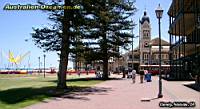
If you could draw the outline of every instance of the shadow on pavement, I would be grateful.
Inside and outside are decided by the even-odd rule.
[[[63,95],[59,97],[64,98],[78,100],[89,100],[89,98],[87,98],[87,95],[92,95],[96,94],[101,95],[107,95],[108,92],[113,90],[111,88],[99,87],[92,87],[84,88],[72,87],[72,91],[68,93],[66,93]]]
[[[107,94],[108,91],[111,91],[111,88],[98,87],[94,87],[76,86],[68,86],[68,88],[66,89],[58,89],[54,86],[48,86],[50,87],[45,87],[35,88],[31,87],[19,88],[14,88],[6,90],[1,90],[0,93],[0,102],[7,104],[14,104],[26,101],[32,100],[41,102],[45,100],[44,99],[51,97],[61,98],[85,100],[89,100],[90,99],[86,98],[87,95],[96,94]]]
[[[143,98],[142,97],[141,102],[149,102],[153,100],[160,99],[158,97],[155,97],[151,98]]]
[[[104,80],[100,78],[91,77],[87,77],[89,78],[81,78],[69,79],[65,80],[68,81],[72,81],[70,82],[75,81],[84,81],[97,80]],[[121,78],[109,78],[106,80],[104,81],[111,80],[124,80]]]
[[[25,88],[14,88],[6,90],[0,91],[0,102],[2,102],[8,104],[14,104],[25,101],[26,99],[27,101],[30,100],[41,101],[48,97],[53,96],[54,95],[52,95],[47,92],[51,89],[53,89],[56,87],[47,87],[37,88],[27,87]]]
[[[183,85],[194,90],[200,92],[200,85],[198,85],[194,83],[190,84],[187,84]]]
[[[67,79],[66,82],[70,82],[83,81],[88,81],[101,80],[105,81],[112,80],[123,80],[123,78],[109,78],[106,80],[100,79],[102,78],[88,77],[89,78],[83,77],[85,78],[79,78]],[[57,80],[48,80],[46,81],[44,82],[52,82],[57,83]]]

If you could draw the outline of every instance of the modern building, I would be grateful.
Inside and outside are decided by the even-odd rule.
[[[175,79],[184,80],[189,79],[191,78],[191,74],[194,75],[200,75],[200,0],[172,0],[172,2],[168,12],[170,25],[169,28],[170,50],[169,55],[170,53],[170,60],[171,70],[170,77]]]

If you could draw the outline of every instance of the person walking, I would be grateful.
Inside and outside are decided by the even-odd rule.
[[[148,80],[147,79],[148,70],[144,70],[144,80]]]
[[[147,82],[151,82],[151,74],[147,69],[145,75],[145,79]]]
[[[77,71],[79,78],[81,73],[80,71],[79,71]]]
[[[136,80],[136,70],[133,69],[132,72],[132,80],[134,84]]]
[[[144,75],[144,70],[141,70],[140,73],[140,83],[143,83]]]

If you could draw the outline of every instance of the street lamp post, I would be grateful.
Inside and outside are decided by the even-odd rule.
[[[38,57],[39,63],[39,68],[38,66],[39,70],[38,68],[38,74],[40,74],[40,57]]]
[[[46,55],[44,53],[43,57],[44,55],[44,79],[45,77],[45,59]]]
[[[133,35],[133,28],[132,30],[132,70],[134,70],[134,56],[133,43],[134,45],[133,40],[134,36]]]
[[[158,19],[159,31],[159,89],[158,98],[162,98],[163,97],[162,92],[162,88],[161,73],[161,33],[160,24],[160,20],[162,17],[163,11],[160,5],[159,3],[159,5],[155,11],[156,15]]]
[[[150,67],[152,58],[151,60],[152,56],[151,58],[151,49],[152,43],[150,41],[149,46],[149,63],[148,61],[149,67],[148,66],[149,69],[147,70],[151,70]]]
[[[134,38],[140,37],[138,36],[134,37],[133,30],[132,28],[132,61],[131,59],[132,63],[131,66],[132,64],[131,68],[132,66],[132,70],[134,70],[134,44],[133,46],[134,42]],[[133,19],[131,19],[131,22],[133,22]]]

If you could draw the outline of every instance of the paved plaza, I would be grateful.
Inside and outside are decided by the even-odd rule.
[[[196,91],[185,86],[182,84],[187,84],[191,82],[182,81],[180,82],[174,81],[168,81],[162,80],[163,84],[163,93],[164,97],[159,99],[157,98],[158,90],[158,79],[157,75],[152,77],[152,82],[144,82],[143,84],[139,83],[139,77],[138,75],[136,79],[137,79],[135,84],[132,83],[131,79],[121,79],[122,75],[111,75],[114,77],[119,79],[110,80],[99,84],[89,89],[84,89],[85,91],[68,94],[58,98],[53,98],[31,106],[24,108],[27,109],[82,109],[163,109],[167,109],[163,107],[159,107],[159,104],[163,106],[166,105],[170,105],[170,103],[175,103],[177,102],[176,106],[181,105],[177,103],[181,103],[185,102],[189,103],[190,101],[191,106],[193,106],[195,101],[195,107],[189,107],[191,108],[185,107],[176,107],[172,107],[172,109],[200,109],[199,102],[200,104],[200,92]]]

